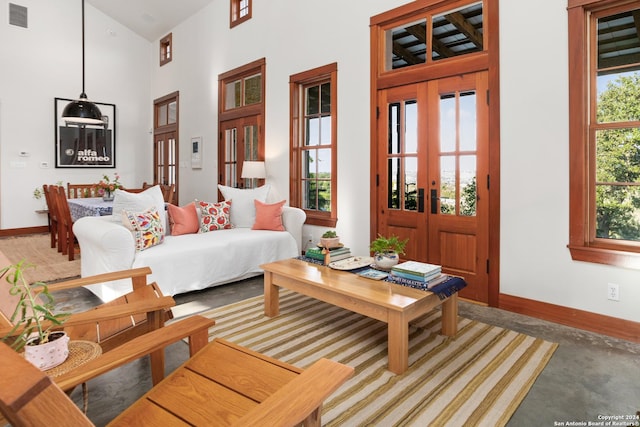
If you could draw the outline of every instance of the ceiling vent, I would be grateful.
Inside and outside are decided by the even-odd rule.
[[[28,23],[27,16],[28,18],[27,11],[27,7],[22,6],[10,3],[9,4],[9,24],[25,28],[28,28],[27,21]]]

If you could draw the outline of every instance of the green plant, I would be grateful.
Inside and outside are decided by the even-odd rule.
[[[337,237],[337,236],[336,232],[332,230],[328,230],[320,237],[325,238],[333,238]]]
[[[32,337],[33,333],[36,338],[35,343],[42,344],[49,341],[49,337],[54,328],[58,328],[66,321],[71,313],[54,313],[54,299],[50,293],[46,284],[42,282],[36,282],[30,285],[24,276],[24,271],[35,266],[22,261],[0,269],[0,279],[4,278],[11,286],[9,290],[10,295],[18,298],[14,311],[9,320],[15,326],[1,340],[11,345],[16,351],[20,351]]]
[[[395,252],[399,254],[404,254],[404,250],[409,239],[400,240],[398,236],[393,235],[389,237],[385,237],[379,234],[378,233],[378,237],[370,243],[370,251],[374,253],[382,253]]]
[[[36,187],[33,192],[33,197],[38,200],[40,200],[43,196],[43,189],[40,187]]]

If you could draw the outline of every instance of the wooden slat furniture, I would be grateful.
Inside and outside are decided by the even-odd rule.
[[[175,184],[149,184],[146,182],[143,183],[143,188],[146,189],[151,187],[155,185],[159,185],[161,189],[165,203],[174,203],[175,189]]]
[[[408,367],[408,330],[409,322],[427,313],[442,304],[442,335],[452,336],[457,333],[457,322],[458,312],[457,293],[442,301],[435,293],[420,290],[387,282],[368,279],[349,272],[341,271],[295,259],[286,259],[259,266],[264,270],[265,315],[271,317],[279,315],[279,288],[282,287],[366,316],[388,323],[388,369],[397,374],[405,372]]]
[[[71,216],[67,199],[67,196],[62,186],[54,186],[51,195],[56,198],[55,204],[57,212],[58,231],[57,235],[59,243],[59,249],[61,247],[63,255],[67,255],[69,261],[74,261],[76,250],[79,250],[76,245],[76,240],[73,231],[73,220]]]
[[[96,184],[75,184],[67,183],[67,194],[68,198],[81,198],[98,197],[97,193],[95,188]]]
[[[48,287],[51,292],[115,280],[129,280],[132,285],[132,292],[118,299],[81,313],[74,314],[64,323],[64,329],[72,339],[90,340],[99,342],[103,352],[100,365],[87,374],[85,364],[55,379],[65,391],[70,389],[101,373],[107,372],[109,364],[104,361],[113,359],[112,366],[120,366],[123,360],[130,358],[131,349],[126,350],[129,342],[147,335],[156,330],[166,330],[165,321],[172,318],[171,307],[176,306],[172,297],[164,297],[155,283],[147,284],[147,276],[152,273],[149,267],[109,273],[51,284]],[[183,333],[161,335],[155,342],[143,342],[145,346],[138,348],[151,355],[151,373],[154,385],[158,383],[164,378],[165,355],[162,346],[158,347],[158,343],[166,342],[173,343],[191,334],[190,349],[192,355],[205,345],[208,339],[207,330],[214,322],[203,318],[194,318],[187,323],[177,322],[183,325]],[[0,336],[4,336],[12,330],[13,326],[9,319],[15,305],[8,293],[9,284],[3,279],[0,283]]]
[[[55,203],[57,199],[53,195],[53,186],[43,184],[43,191],[47,205],[48,211],[49,228],[51,241],[51,248],[55,248],[58,244],[58,216],[57,209]],[[60,250],[61,252],[61,245]]]
[[[151,425],[174,426],[199,425],[229,426],[294,426],[304,422],[306,426],[320,426],[321,403],[353,374],[353,368],[323,358],[303,372],[292,366],[222,340],[215,340],[112,421],[109,426],[132,426]],[[0,410],[14,427],[48,425],[54,420],[57,425],[94,426],[52,380],[5,345],[0,343]]]

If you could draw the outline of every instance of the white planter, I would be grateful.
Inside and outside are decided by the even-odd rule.
[[[35,366],[42,370],[47,370],[59,365],[65,361],[69,354],[68,346],[69,338],[64,332],[55,332],[51,334],[62,334],[62,336],[52,341],[47,342],[47,343],[34,345],[30,344],[25,345],[24,349],[25,351],[24,357]]]
[[[340,237],[327,238],[321,237],[320,240],[321,245],[326,248],[334,248],[339,246],[340,244]]]
[[[399,262],[399,255],[393,251],[389,253],[376,253],[374,256],[374,262],[378,268],[388,270]]]

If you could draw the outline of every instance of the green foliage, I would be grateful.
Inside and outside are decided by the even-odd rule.
[[[54,328],[59,328],[70,315],[69,313],[54,313],[54,300],[50,293],[46,284],[39,282],[29,285],[24,276],[24,270],[34,267],[23,260],[15,264],[0,269],[0,279],[4,278],[11,286],[8,294],[19,297],[15,309],[9,320],[14,325],[13,329],[2,338],[3,342],[7,341],[16,351],[20,351],[27,343],[32,334],[36,335],[38,344],[47,343],[49,336]]]
[[[640,240],[640,190],[636,185],[640,179],[640,128],[618,128],[598,131],[596,135],[596,236],[600,238],[635,240]],[[631,75],[618,77],[615,81],[609,82],[606,90],[602,92],[598,101],[597,119],[599,123],[616,123],[640,119],[640,72]]]
[[[464,216],[474,216],[476,212],[477,190],[476,177],[474,176],[471,182],[463,188],[461,198],[460,214]]]
[[[398,236],[393,235],[389,237],[385,237],[379,234],[375,240],[371,242],[369,248],[371,252],[376,253],[382,253],[395,252],[399,254],[404,254],[404,250],[409,239],[400,240]]]
[[[322,236],[320,237],[325,238],[333,238],[337,237],[337,236],[336,232],[332,230],[327,230],[329,231],[324,232]]]

